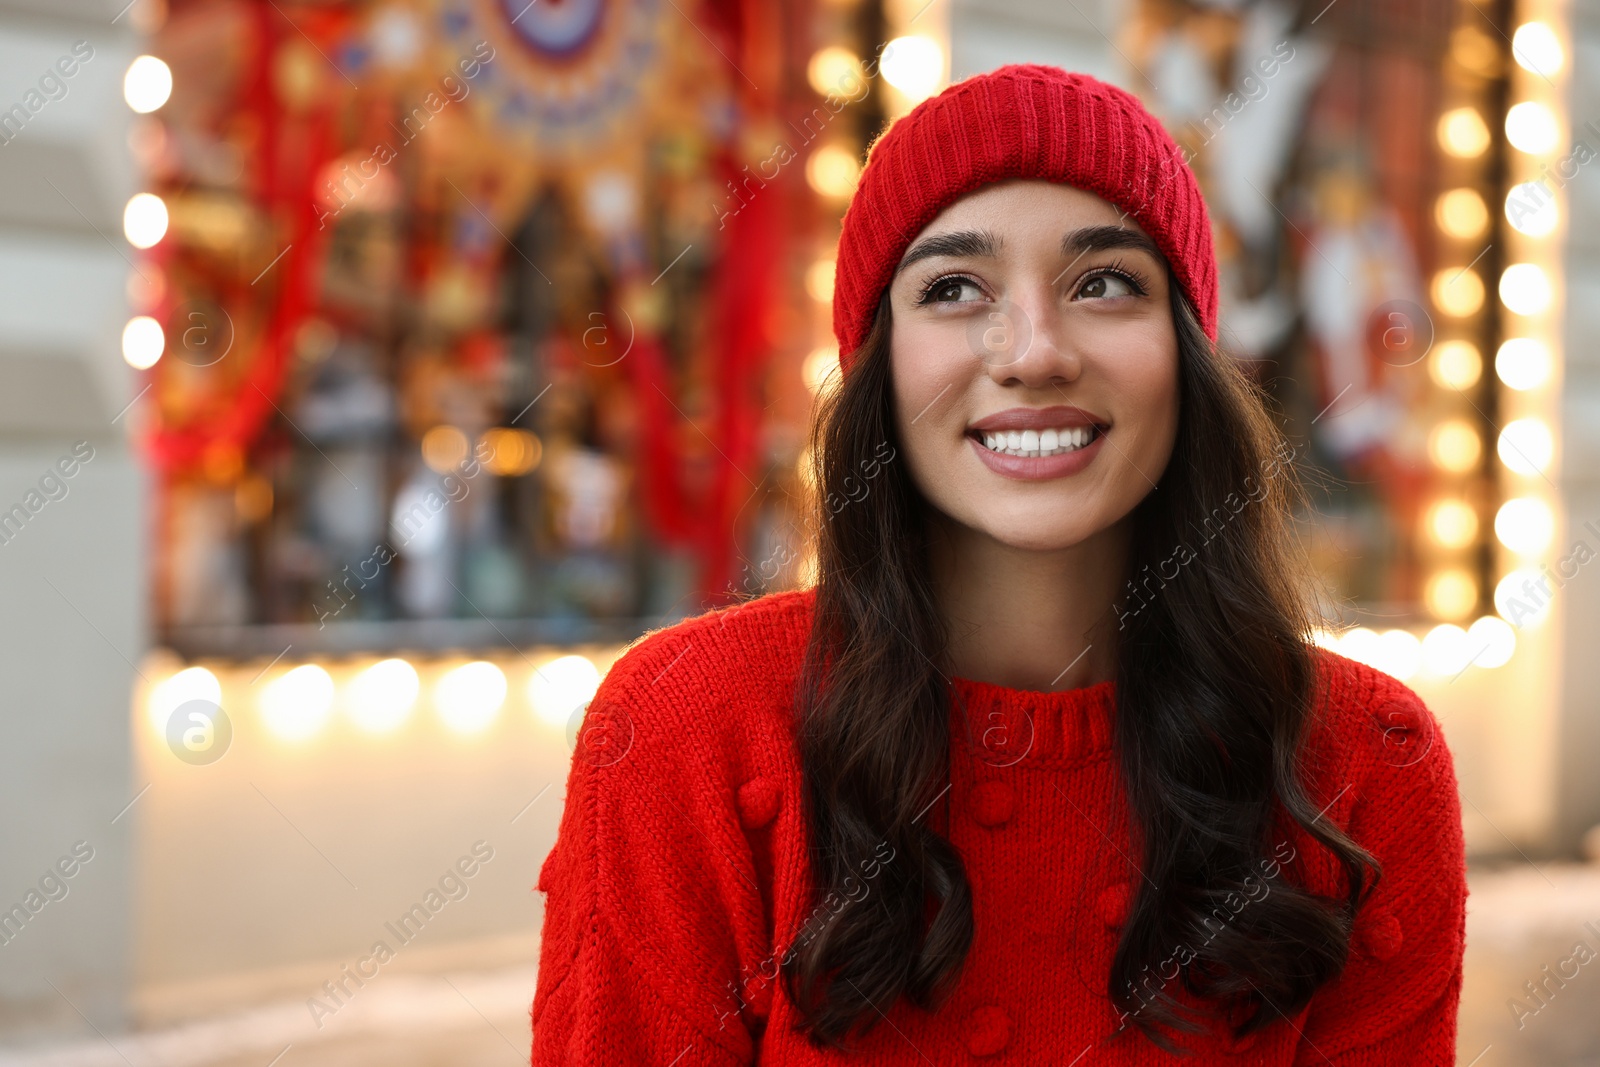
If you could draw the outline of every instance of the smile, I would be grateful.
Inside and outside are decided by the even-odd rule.
[[[1028,458],[1047,457],[1071,453],[1087,447],[1100,436],[1099,430],[1092,426],[1000,431],[975,431],[970,435],[991,452],[1003,455]]]

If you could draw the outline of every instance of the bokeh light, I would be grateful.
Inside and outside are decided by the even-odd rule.
[[[260,710],[267,729],[282,740],[305,741],[320,731],[328,720],[334,702],[335,688],[332,678],[323,667],[313,664],[304,664],[288,671],[269,682],[260,697]]]
[[[412,712],[419,694],[420,684],[417,672],[407,660],[390,658],[374,664],[364,670],[353,679],[349,688],[349,713],[353,721],[366,732],[377,734],[389,733],[403,725]]]
[[[585,656],[573,654],[558,657],[540,665],[531,673],[527,685],[527,696],[533,712],[540,720],[554,726],[566,726],[574,711],[593,698],[602,677],[593,663]]]
[[[1521,391],[1536,389],[1548,382],[1552,368],[1552,358],[1548,346],[1541,341],[1533,338],[1509,338],[1500,347],[1496,354],[1495,365],[1496,372],[1501,381],[1510,388]]]
[[[140,55],[132,61],[125,74],[123,88],[125,101],[132,110],[140,114],[146,114],[157,110],[167,102],[172,92],[173,82],[171,69],[162,59],[149,55]]]
[[[507,696],[507,681],[499,666],[482,660],[464,664],[444,674],[434,688],[435,705],[442,720],[453,731],[463,734],[475,734],[487,729],[495,720]]]

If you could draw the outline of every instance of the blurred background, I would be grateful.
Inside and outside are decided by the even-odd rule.
[[[1439,716],[1461,783],[1472,883],[1461,1064],[1600,1065],[1600,656],[1600,481],[1600,4],[1529,0],[1215,0],[0,0],[0,559],[6,735],[0,763],[0,1065],[490,1065],[526,1062],[542,903],[533,886],[560,817],[565,776],[587,699],[628,641],[686,616],[808,580],[804,438],[813,397],[837,365],[829,325],[837,226],[873,134],[951,80],[1019,60],[1082,69],[1139,93],[1191,155],[1210,202],[1222,268],[1224,344],[1268,388],[1313,479],[1302,531],[1331,594],[1323,640],[1412,684]]]

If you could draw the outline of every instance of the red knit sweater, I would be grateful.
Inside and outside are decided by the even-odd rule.
[[[951,787],[925,818],[960,850],[972,886],[975,937],[953,995],[934,1013],[902,1000],[877,1006],[884,1017],[852,1054],[817,1052],[790,1028],[797,1015],[775,977],[778,962],[814,907],[790,708],[815,594],[778,593],[649,633],[614,664],[590,705],[584,740],[571,767],[559,836],[538,877],[547,908],[533,1009],[532,1067],[732,1067],[736,1065],[1137,1065],[1180,1062],[1134,1032],[1108,1043],[1120,1020],[1104,991],[1111,957],[1136,877],[1112,736],[1114,682],[1046,694],[955,677],[968,717],[952,712]],[[1379,889],[1358,916],[1350,963],[1294,1018],[1237,1043],[1222,1034],[1183,1038],[1195,1067],[1217,1064],[1444,1067],[1453,1063],[1464,941],[1466,882],[1460,811],[1452,760],[1434,717],[1410,689],[1381,672],[1322,652],[1319,712],[1303,766],[1313,800],[1385,867]],[[1342,876],[1330,855],[1291,825],[1273,850],[1282,870],[1267,872],[1332,896],[1343,894]]]

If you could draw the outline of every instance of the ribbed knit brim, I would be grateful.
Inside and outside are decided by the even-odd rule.
[[[1009,178],[1033,178],[1061,182],[1095,193],[1135,219],[1163,251],[1209,338],[1217,338],[1218,280],[1210,219],[1197,181],[1172,137],[1132,94],[1088,75],[1037,64],[1014,64],[960,81],[893,122],[872,144],[862,176],[845,215],[837,255],[832,321],[844,370],[866,337],[882,294],[911,239],[948,204],[982,185]]]

